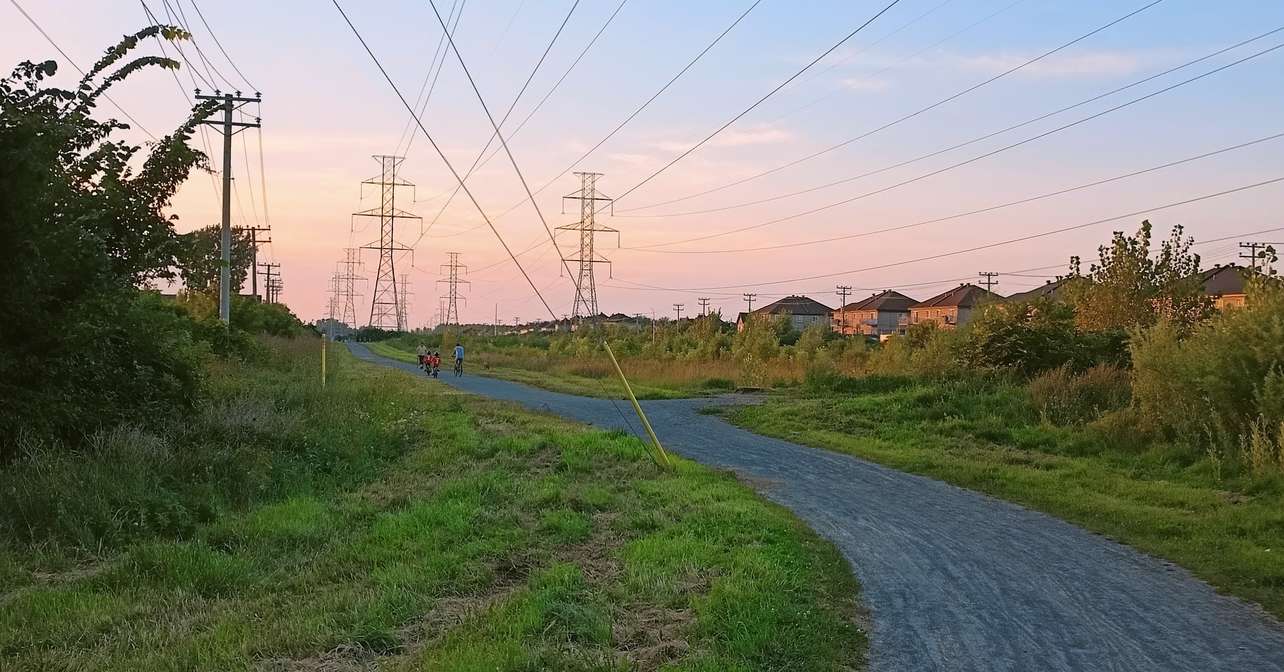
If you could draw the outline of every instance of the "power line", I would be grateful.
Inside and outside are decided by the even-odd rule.
[[[1134,171],[991,206],[895,226],[818,239],[753,247],[710,250],[673,250],[655,249],[651,246],[622,249],[638,252],[666,254],[717,254],[764,251],[807,246],[865,237],[885,233],[904,230],[990,212],[1091,188],[1189,163],[1282,138],[1284,131],[1271,135]]]
[[[813,153],[762,172],[713,188],[679,198],[621,210],[621,212],[629,212],[666,205],[687,200],[719,191],[767,176],[834,151],[911,119],[966,95],[1027,67],[1111,27],[1158,4],[1165,0],[1153,0],[1147,4],[1037,56],[981,82],[885,124],[881,126]]]
[[[757,224],[691,238],[652,245],[647,247],[659,247],[710,239],[751,230],[813,214],[899,188],[973,163],[1041,139],[1157,96],[1272,52],[1284,47],[1282,43],[1214,69],[1069,123],[976,156],[902,181],[894,184],[814,208]]]
[[[420,119],[391,78],[384,67],[346,13],[336,0],[332,0],[332,4],[336,7],[353,33],[404,106],[414,119],[418,127],[457,181],[459,181],[463,190],[490,228],[515,265],[521,270],[523,275],[550,315],[556,320],[556,315],[509,247],[468,187],[463,183],[463,179],[427,130]]]
[[[1284,30],[1284,26],[1269,31],[1125,85],[1035,117],[951,146],[924,154],[880,168],[820,185],[773,196],[722,206],[680,212],[634,215],[622,214],[618,216],[636,218],[663,218],[707,214],[757,205],[814,192],[885,172],[972,145],[1020,128],[1024,127],[1141,85],[1220,55]]]
[[[218,68],[204,53],[199,44],[193,36],[191,43],[211,82],[222,81],[229,89],[234,90],[238,88]],[[169,0],[162,0],[162,4],[166,9],[167,17],[176,22],[190,34],[194,35],[180,0],[176,0],[172,6]],[[215,82],[211,88],[219,88]]]
[[[1284,176],[1275,178],[1131,212],[1078,224],[956,250],[899,261],[837,272],[818,274],[787,279],[728,285],[683,288],[692,291],[728,290],[740,288],[782,284],[835,277],[875,270],[879,270],[955,256],[1045,237],[1070,231],[1145,215],[1152,212],[1169,209],[1267,186],[1284,181]]]
[[[624,198],[634,191],[647,183],[705,144],[717,135],[756,108],[795,79],[850,39],[901,1],[894,0],[878,12],[780,84],[697,143],[648,176],[638,183],[621,194],[618,198]],[[1155,4],[1164,0],[1154,0]]]
[[[196,11],[199,19],[206,29],[221,53],[244,83],[251,89],[258,90],[245,76],[228,53],[223,47],[217,36],[206,20],[197,3],[196,0],[189,0]]]
[[[10,0],[11,3],[24,17],[64,59],[84,77],[88,77],[87,72],[80,67],[24,8],[15,0]],[[102,96],[109,102],[132,123],[154,141],[158,141],[158,137],[151,132],[137,120],[108,94],[104,92]]]
[[[414,107],[420,115],[425,113],[434,91],[445,59],[445,34],[443,33],[435,47],[433,57],[421,83]],[[413,121],[408,119],[399,137],[397,145],[399,154],[408,155],[415,136],[413,125]],[[448,19],[453,18],[454,22],[450,29],[451,34],[456,31],[468,0],[456,1],[452,5]],[[403,142],[407,143],[405,150],[400,150]],[[458,5],[458,15],[454,12]],[[425,98],[425,88],[428,93]]]
[[[463,180],[420,234],[420,239],[439,219],[453,200],[460,188],[472,175],[496,138],[500,138],[500,145],[510,159],[524,187],[528,198],[535,207],[537,213],[555,247],[556,241],[530,191],[525,179],[512,156],[505,139],[501,133],[502,126],[510,116],[554,46],[580,3],[580,0],[575,0],[521,87],[513,99],[500,121],[496,123],[484,99],[451,36],[447,35],[449,47],[455,54],[493,128],[493,132],[464,175]],[[445,32],[446,24],[439,13],[434,2],[430,0],[430,5]]]

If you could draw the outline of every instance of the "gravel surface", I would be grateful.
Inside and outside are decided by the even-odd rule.
[[[762,494],[792,510],[842,551],[862,584],[862,602],[872,618],[870,669],[876,672],[943,670],[1037,672],[1043,671],[1284,672],[1284,627],[1256,606],[1221,595],[1183,569],[1088,532],[1058,519],[931,479],[903,473],[853,457],[753,434],[698,411],[709,399],[642,402],[665,448],[707,465],[733,471]],[[472,374],[458,379],[444,371],[439,381],[472,393],[505,400],[600,427],[641,430],[629,404],[556,393]],[[357,343],[350,348],[361,359],[418,373],[416,367],[376,356]]]

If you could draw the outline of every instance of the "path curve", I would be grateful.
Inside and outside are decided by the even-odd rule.
[[[762,494],[792,510],[842,551],[862,585],[862,602],[871,613],[870,669],[875,672],[971,671],[1284,672],[1284,627],[1257,607],[1222,595],[1184,570],[1041,513],[927,478],[904,473],[850,456],[757,435],[696,411],[710,400],[643,401],[665,447],[704,464],[734,471]],[[506,381],[476,376],[452,377],[443,374],[441,381],[468,392],[504,400],[600,427],[630,429],[611,401],[556,393]],[[415,366],[376,356],[359,344],[351,344],[352,353],[365,361],[416,372]]]

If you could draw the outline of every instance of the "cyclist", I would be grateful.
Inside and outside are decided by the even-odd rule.
[[[459,342],[454,347],[454,371],[456,376],[462,376],[464,357],[464,347]]]
[[[421,343],[417,348],[417,353],[418,367],[426,371],[428,370],[425,365],[428,352],[426,346]]]

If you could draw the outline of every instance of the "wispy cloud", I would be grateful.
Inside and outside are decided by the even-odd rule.
[[[839,85],[844,89],[851,91],[864,92],[878,92],[886,90],[890,87],[890,82],[884,79],[856,76],[844,78],[839,81]]]
[[[710,141],[706,146],[721,147],[736,147],[777,144],[792,140],[794,135],[791,131],[767,124],[760,124],[743,128],[737,128],[733,127],[721,133]],[[697,140],[684,140],[664,139],[652,143],[653,147],[665,152],[676,153],[684,152],[696,144]]]
[[[1143,68],[1151,59],[1149,55],[1134,51],[1098,51],[1064,56],[1053,56],[1027,66],[1020,71],[1023,76],[1048,78],[1114,76],[1131,74]],[[997,74],[1012,69],[1031,59],[1030,55],[1005,53],[953,57],[959,68]]]

